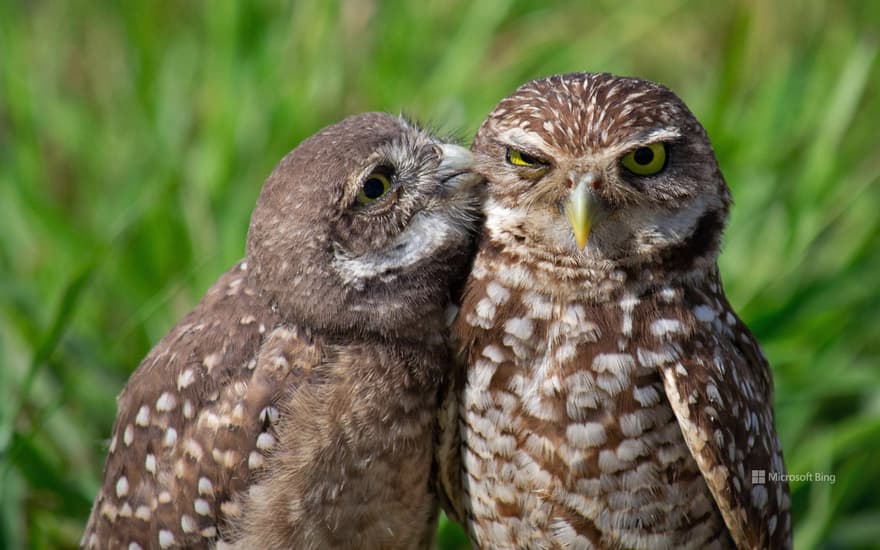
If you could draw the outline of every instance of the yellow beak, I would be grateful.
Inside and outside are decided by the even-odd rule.
[[[599,209],[599,205],[598,201],[590,188],[590,180],[593,178],[583,177],[572,191],[566,206],[566,215],[572,227],[577,245],[579,249],[583,250],[586,246],[591,229]]]

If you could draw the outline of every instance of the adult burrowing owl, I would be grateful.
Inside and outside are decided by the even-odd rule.
[[[453,331],[467,364],[459,406],[463,495],[458,508],[477,546],[486,548],[782,548],[790,546],[790,499],[772,413],[772,382],[768,365],[751,333],[737,317],[724,296],[716,260],[731,198],[704,130],[680,99],[659,84],[604,74],[569,74],[529,82],[501,102],[479,129],[473,148],[477,170],[489,180],[485,230]],[[440,480],[454,494],[457,471],[445,470]]]
[[[469,172],[471,157],[466,149],[443,142],[398,117],[375,113],[352,117],[318,132],[285,157],[266,181],[251,222],[245,259],[220,278],[200,304],[149,353],[122,392],[101,488],[82,542],[88,548],[167,548],[233,545],[242,548],[412,548],[429,545],[437,506],[430,479],[438,388],[448,368],[443,333],[450,285],[466,275],[478,210],[478,177]]]

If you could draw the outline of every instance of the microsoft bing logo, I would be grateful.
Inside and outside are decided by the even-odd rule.
[[[766,483],[766,470],[751,470],[751,481],[752,485],[762,485]]]

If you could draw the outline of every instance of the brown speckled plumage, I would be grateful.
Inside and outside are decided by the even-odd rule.
[[[441,410],[441,485],[450,495],[450,514],[464,520],[478,548],[785,548],[791,546],[790,500],[787,483],[770,479],[785,472],[773,418],[771,374],[757,343],[725,299],[715,259],[731,200],[704,129],[674,93],[657,84],[608,74],[559,75],[527,83],[500,103],[480,128],[473,146],[478,171],[489,180],[485,228],[453,332],[467,370]],[[585,249],[578,247],[565,211],[572,188],[585,181],[596,211]],[[653,143],[666,143],[667,161],[657,173],[640,177],[620,164],[622,156]],[[752,484],[752,470],[766,471],[767,484]],[[510,150],[526,156],[525,166],[510,161]]]
[[[465,277],[479,204],[468,151],[437,139],[400,118],[374,113],[351,117],[307,139],[281,161],[264,186],[250,225],[246,258],[220,278],[197,307],[154,347],[121,393],[101,490],[81,542],[85,548],[364,548],[426,548],[432,540],[437,501],[430,482],[437,393],[449,367],[443,335],[450,285]],[[355,198],[376,171],[388,177],[392,188],[381,199],[363,205]]]

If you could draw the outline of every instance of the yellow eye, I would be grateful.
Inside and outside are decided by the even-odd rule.
[[[379,172],[373,172],[364,180],[356,198],[357,202],[364,205],[372,203],[386,195],[390,191],[392,186],[391,181],[387,175]]]
[[[515,166],[530,167],[536,167],[545,164],[544,162],[524,152],[518,150],[507,148],[506,158],[507,162]]]
[[[654,143],[649,145],[640,147],[622,157],[621,164],[627,169],[636,175],[647,176],[656,174],[663,170],[666,164],[666,145],[663,143]]]

